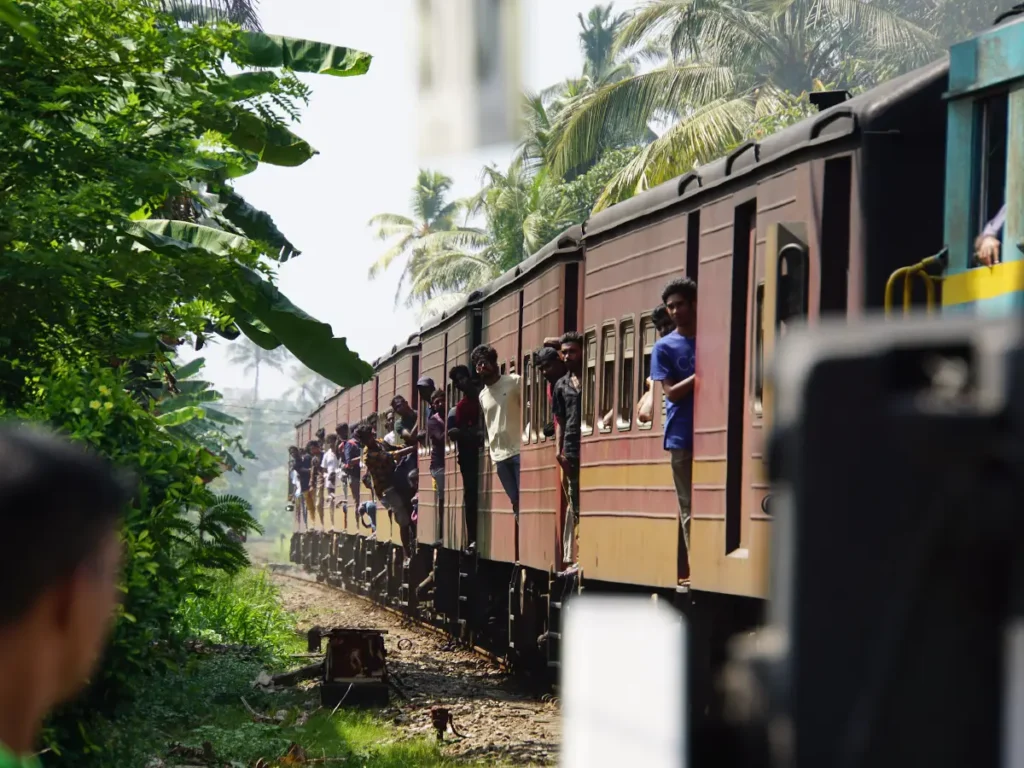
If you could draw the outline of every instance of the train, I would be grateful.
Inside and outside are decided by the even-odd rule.
[[[386,412],[393,394],[403,394],[426,417],[415,383],[424,375],[447,385],[450,405],[458,399],[447,374],[483,342],[497,349],[501,369],[521,373],[523,405],[520,512],[518,525],[485,450],[480,453],[477,551],[467,553],[462,481],[453,444],[446,447],[446,491],[441,542],[432,544],[437,523],[425,448],[420,450],[419,545],[406,569],[397,528],[381,515],[375,541],[350,509],[343,532],[294,535],[291,558],[330,582],[450,632],[455,639],[502,657],[528,674],[549,675],[560,666],[561,613],[566,601],[582,591],[656,595],[687,615],[689,700],[694,717],[711,717],[720,705],[715,684],[729,638],[757,627],[766,608],[773,523],[768,471],[772,402],[769,368],[775,343],[794,324],[840,315],[852,322],[869,312],[888,311],[898,323],[897,292],[905,311],[1004,313],[1020,305],[1024,227],[1024,58],[1000,53],[1024,50],[1024,22],[1011,14],[983,33],[952,47],[948,56],[851,98],[845,91],[813,94],[818,113],[759,141],[743,142],[727,155],[594,215],[399,343],[373,364],[375,376],[364,384],[337,392],[296,427],[296,444],[303,446],[319,431]],[[664,409],[655,408],[651,424],[639,424],[634,410],[648,378],[656,332],[651,313],[669,279],[691,276],[698,285],[697,343],[690,551],[687,557],[668,455],[662,448]],[[543,433],[551,414],[544,382],[532,359],[545,338],[576,330],[584,336],[578,571],[566,571],[560,546],[566,511],[552,439]],[[993,266],[976,264],[974,237],[1005,203],[1007,209],[1002,260]],[[628,648],[621,669],[609,672],[628,675]],[[613,410],[609,424],[597,417]]]

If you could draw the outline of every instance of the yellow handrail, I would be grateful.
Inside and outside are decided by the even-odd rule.
[[[884,301],[884,310],[887,317],[892,314],[893,302],[893,294],[897,280],[903,276],[903,315],[909,314],[912,304],[912,279],[919,276],[924,281],[926,293],[926,313],[932,314],[936,303],[935,294],[935,282],[944,279],[940,276],[932,276],[927,273],[927,269],[942,258],[942,253],[928,257],[916,264],[900,268],[894,271],[886,283]]]

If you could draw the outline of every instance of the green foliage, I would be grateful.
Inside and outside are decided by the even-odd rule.
[[[211,573],[201,591],[187,596],[177,617],[182,635],[199,638],[207,642],[235,644],[259,648],[273,658],[282,658],[287,652],[296,650],[297,640],[294,619],[281,608],[277,591],[264,572],[248,570],[234,575]]]
[[[143,678],[137,697],[115,701],[109,716],[81,712],[79,737],[86,746],[43,755],[45,763],[64,768],[116,768],[147,765],[153,758],[165,758],[173,743],[196,749],[208,741],[220,765],[251,765],[261,758],[273,760],[283,755],[293,741],[315,756],[334,758],[337,765],[354,767],[443,766],[452,764],[441,757],[435,743],[425,739],[399,739],[394,729],[369,713],[348,710],[311,712],[318,706],[316,690],[291,689],[272,693],[253,688],[252,683],[266,666],[276,672],[287,663],[289,655],[304,649],[290,615],[283,611],[276,590],[264,573],[247,570],[232,576],[210,574],[201,592],[188,596],[174,623],[179,636],[200,639],[200,653],[183,657],[181,662]],[[274,722],[255,722],[242,701],[243,697],[256,712],[281,719]],[[239,646],[219,651],[218,645]]]
[[[272,262],[298,254],[268,215],[246,205],[230,183],[265,162],[296,166],[316,152],[290,129],[311,91],[287,68],[336,75],[359,75],[369,68],[369,55],[333,46],[242,31],[232,23],[203,23],[227,17],[258,30],[250,3],[131,0],[34,0],[17,4],[0,0],[0,43],[4,49],[0,92],[0,328],[0,414],[50,424],[73,440],[84,442],[138,476],[141,485],[124,524],[123,602],[107,657],[85,697],[56,714],[48,733],[51,745],[67,754],[90,756],[108,740],[94,720],[138,699],[150,677],[182,662],[181,640],[193,629],[181,615],[207,616],[207,630],[231,634],[245,624],[238,613],[222,629],[196,606],[197,595],[228,605],[227,586],[208,591],[215,573],[236,574],[249,562],[235,535],[259,531],[250,502],[239,496],[214,494],[209,484],[251,455],[234,432],[240,420],[214,407],[221,395],[198,377],[203,361],[181,365],[175,350],[189,341],[199,350],[213,334],[233,339],[243,329],[269,348],[288,347],[318,371],[345,384],[365,378],[369,369],[329,329],[294,306],[273,285]],[[244,67],[247,61],[271,68],[227,74],[227,62]],[[280,611],[268,619],[269,597],[265,594],[263,624],[281,622]],[[254,598],[257,587],[235,592]]]
[[[74,705],[56,720],[61,742],[76,732],[73,724],[85,709],[106,705],[136,691],[145,675],[174,660],[175,619],[181,603],[201,585],[205,578],[203,568],[213,561],[226,570],[237,571],[248,563],[236,545],[227,545],[229,529],[245,532],[259,529],[252,517],[235,509],[235,514],[203,515],[217,503],[205,483],[220,473],[219,459],[200,445],[176,438],[130,395],[116,371],[97,366],[85,371],[62,366],[52,376],[32,382],[30,397],[19,411],[4,413],[51,425],[71,439],[83,442],[143,479],[135,502],[127,513],[122,536],[126,553],[122,585],[124,599],[108,656],[91,690],[91,704]],[[201,521],[203,535],[195,536],[196,524],[189,520],[190,514]]]
[[[145,0],[41,0],[21,7],[37,30],[37,43],[4,32],[6,66],[0,69],[0,183],[7,192],[0,200],[3,303],[0,312],[0,396],[16,398],[24,378],[61,360],[129,358],[120,342],[124,333],[146,332],[173,339],[196,337],[212,320],[230,332],[236,310],[264,343],[293,345],[297,326],[320,338],[334,336],[329,329],[280,299],[271,319],[284,325],[281,339],[271,321],[253,325],[253,297],[274,292],[270,269],[261,258],[294,254],[294,247],[273,227],[271,218],[241,204],[228,182],[260,161],[292,166],[304,162],[316,152],[287,128],[310,93],[294,74],[264,70],[228,75],[223,67],[228,59],[243,65],[248,57],[271,67],[283,63],[328,74],[361,74],[369,65],[369,55],[325,45],[269,36],[224,24],[180,27]],[[341,343],[328,350],[304,346],[298,356],[325,374],[346,383],[365,378],[367,367]]]

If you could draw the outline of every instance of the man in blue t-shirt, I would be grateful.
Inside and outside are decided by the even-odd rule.
[[[662,389],[667,402],[664,430],[664,449],[670,452],[674,483],[677,493],[687,557],[689,553],[689,523],[690,519],[693,443],[693,398],[695,371],[697,285],[691,278],[680,278],[668,283],[662,294],[662,300],[676,329],[657,341],[653,350],[651,364],[651,380],[662,383]]]

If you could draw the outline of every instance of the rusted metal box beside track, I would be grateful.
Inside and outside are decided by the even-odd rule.
[[[389,699],[389,686],[384,639],[385,630],[367,629],[335,628],[322,632],[311,632],[309,636],[310,651],[319,650],[324,639],[327,643],[321,683],[321,705],[333,709],[339,705],[352,706],[386,706]]]

